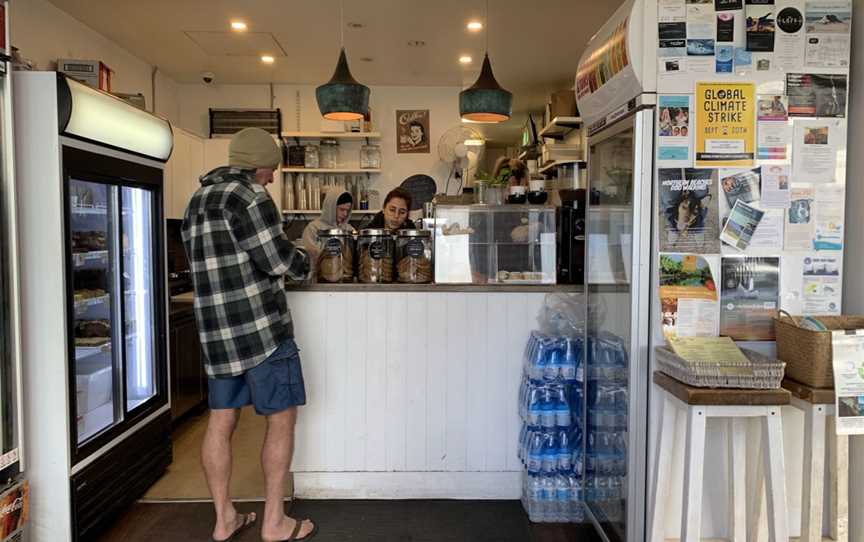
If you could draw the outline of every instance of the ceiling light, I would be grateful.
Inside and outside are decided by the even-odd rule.
[[[460,117],[465,120],[492,123],[502,122],[511,119],[513,94],[501,87],[494,76],[488,54],[488,42],[489,32],[487,28],[486,34],[486,51],[480,75],[475,83],[470,87],[460,92],[459,99]],[[485,17],[487,22],[489,17],[487,0]]]
[[[470,21],[467,25],[467,29],[470,31],[476,32],[482,30],[483,26],[482,22],[476,21]]]
[[[411,40],[408,42],[408,46],[413,47],[424,47],[426,46],[426,42],[422,40]]]
[[[241,21],[233,21],[232,20],[231,25],[232,30],[239,32],[246,31],[248,27],[246,23]]]
[[[316,88],[316,99],[320,112],[325,119],[341,121],[350,121],[362,119],[369,113],[369,105],[370,89],[353,78],[348,65],[344,44],[344,4],[340,1],[340,31],[341,50],[335,71],[330,81]]]
[[[473,60],[471,56],[464,55],[459,58],[459,62],[463,64],[470,64]]]
[[[272,56],[268,55],[264,55],[262,56],[261,57],[261,61],[266,64],[272,64],[275,62],[275,58]]]
[[[361,29],[365,27],[366,26],[362,23],[354,22],[350,22],[347,24],[348,28],[355,29]]]

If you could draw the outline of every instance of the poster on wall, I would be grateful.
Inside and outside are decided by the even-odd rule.
[[[784,249],[789,251],[802,250],[811,250],[815,231],[814,209],[815,205],[815,190],[811,187],[792,187],[790,195],[790,204],[787,214]]]
[[[842,280],[841,276],[842,264],[839,255],[828,255],[820,253],[819,254],[805,257],[803,261],[803,280],[802,285],[803,315],[840,315],[842,299]]]
[[[698,82],[696,86],[696,167],[748,167],[753,165],[755,153],[755,87],[753,83],[712,83]]]
[[[739,199],[746,203],[755,203],[760,201],[761,167],[749,170],[731,170],[723,169],[719,171],[722,191],[728,206],[731,210]]]
[[[0,540],[5,541],[20,540],[20,536],[29,520],[29,505],[30,489],[28,481],[22,481],[0,494]]]
[[[759,160],[780,160],[784,161],[788,159],[788,150],[792,142],[792,127],[788,122],[788,102],[786,96],[776,95],[759,96],[757,102],[757,156]]]
[[[664,337],[717,336],[719,329],[718,297],[715,282],[715,275],[707,258],[702,256],[689,254],[660,254],[660,292],[662,326]]]
[[[805,54],[805,39],[803,6],[805,0],[786,1],[786,6],[779,9],[776,20],[775,55],[776,67],[785,71],[798,70],[802,67]]]
[[[659,114],[658,127],[658,147],[657,158],[660,165],[665,167],[674,166],[686,166],[692,164],[691,127],[691,97],[687,95],[661,95],[658,99]]]
[[[678,168],[666,168],[658,170],[660,207],[659,223],[661,224],[660,243],[660,252],[716,253],[720,252],[719,227],[719,215],[717,195],[717,171],[710,169]]]
[[[732,44],[735,40],[735,13],[733,12],[726,11],[717,13],[716,20],[716,40],[718,43],[723,43]]]
[[[788,209],[791,203],[790,194],[790,167],[786,165],[771,164],[762,166],[761,185],[761,199],[760,206],[764,208],[773,209]]]
[[[790,117],[845,117],[847,93],[847,75],[811,74],[789,73],[786,78],[786,84],[788,100],[788,112]]]
[[[746,44],[747,50],[755,52],[774,52],[776,14],[774,4],[774,0],[746,0],[746,6],[745,10],[746,18]]]
[[[743,0],[715,0],[715,11],[724,11],[741,10],[743,7]]]
[[[814,249],[822,251],[834,250],[839,251],[843,249],[844,231],[845,187],[839,184],[821,185],[815,195],[815,222]]]
[[[849,331],[832,331],[832,359],[834,379],[836,423],[836,433],[842,435],[851,435],[864,434],[864,330],[851,330]]]
[[[396,110],[397,149],[397,153],[430,153],[430,119],[429,110]]]
[[[808,183],[834,183],[838,156],[842,151],[846,141],[845,132],[841,125],[842,121],[830,119],[821,120],[797,120],[794,125],[793,148],[793,178],[795,182]]]
[[[823,67],[838,67],[845,68],[849,66],[849,61],[851,38],[852,10],[852,0],[806,0],[806,66]]]
[[[658,22],[673,22],[686,21],[686,0],[658,0]]]
[[[720,240],[724,243],[740,251],[744,251],[749,247],[754,236],[766,212],[746,203],[742,200],[738,200],[732,208],[721,232],[720,236]]]
[[[779,305],[780,261],[778,257],[734,257],[722,257],[721,264],[721,293],[720,334],[738,341],[770,341],[775,339],[773,319]]]

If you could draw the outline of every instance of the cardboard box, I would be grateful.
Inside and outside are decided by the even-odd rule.
[[[568,89],[555,92],[550,97],[549,106],[550,120],[559,117],[571,116],[570,117],[578,116],[575,94],[574,90]]]

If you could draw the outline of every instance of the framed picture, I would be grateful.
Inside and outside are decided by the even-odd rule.
[[[397,153],[430,153],[430,119],[429,110],[396,110]]]

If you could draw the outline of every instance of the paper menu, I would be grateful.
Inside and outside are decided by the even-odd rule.
[[[725,363],[734,362],[749,363],[748,359],[731,338],[727,337],[675,337],[668,340],[671,349],[680,357],[690,362]]]

